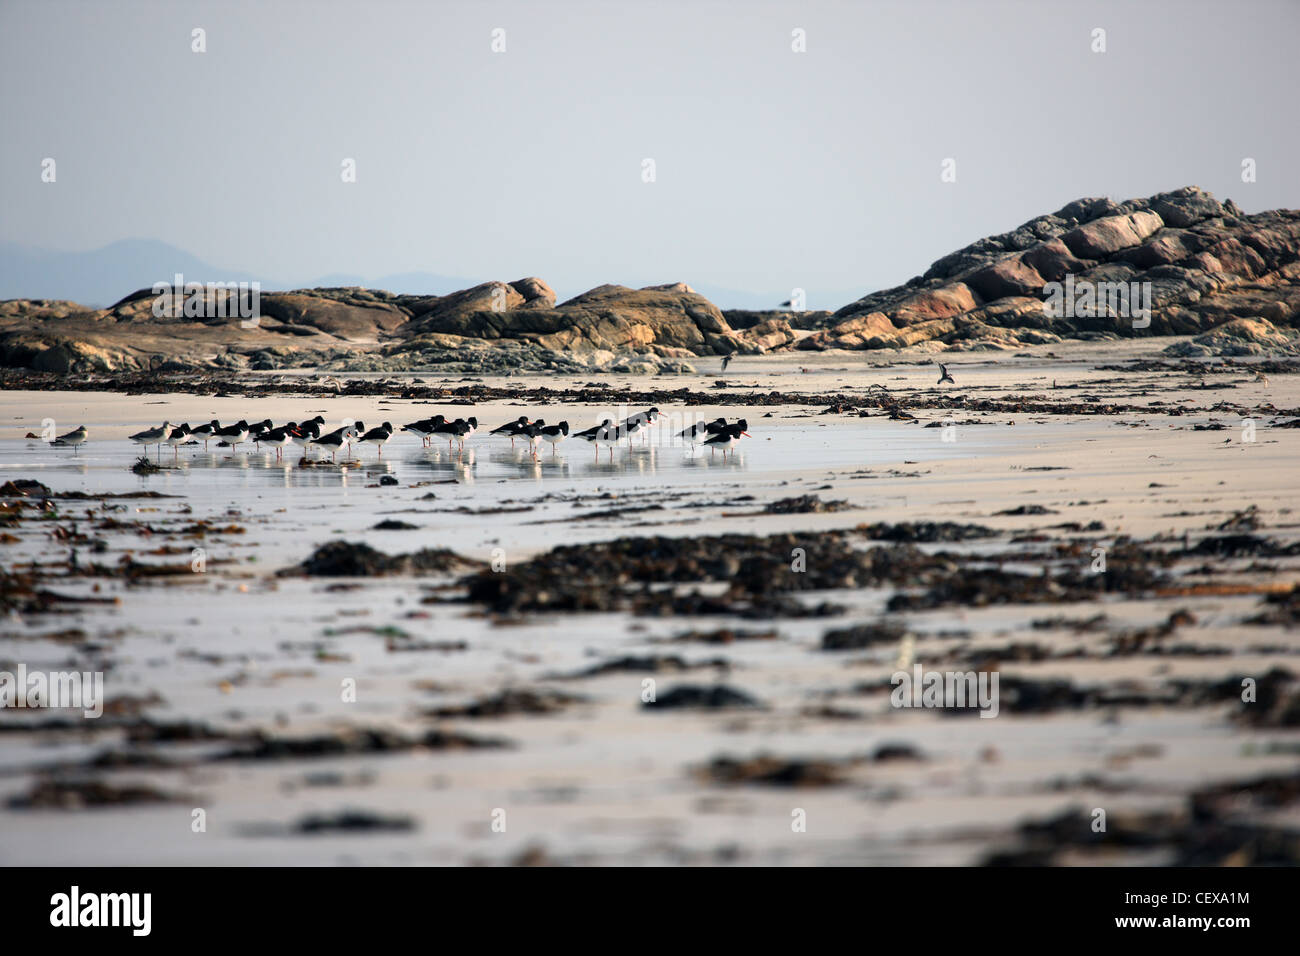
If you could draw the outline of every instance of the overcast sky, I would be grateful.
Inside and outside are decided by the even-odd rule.
[[[753,291],[790,290],[866,292],[905,280],[953,249],[1089,194],[1128,198],[1195,183],[1250,210],[1300,206],[1299,3],[1291,2],[829,2],[280,2],[215,3],[0,0],[0,238],[62,250],[86,250],[125,238],[163,239],[211,263],[299,282],[337,271],[372,276],[419,270],[482,280],[542,276],[565,297],[606,281],[635,285],[674,281]],[[57,182],[41,183],[41,161],[56,159]],[[1257,182],[1242,183],[1241,161],[1257,160]],[[341,182],[343,159],[356,159],[356,183]],[[956,183],[940,181],[944,159],[956,159]],[[190,50],[195,27],[206,30],[206,53]],[[806,30],[806,53],[791,50],[794,29]],[[494,27],[505,29],[505,53],[492,52]],[[643,159],[654,159],[656,182],[643,183]],[[1105,29],[1106,52],[1091,52],[1097,27]]]

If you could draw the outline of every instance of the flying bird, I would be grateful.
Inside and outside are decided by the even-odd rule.
[[[955,384],[955,381],[949,373],[946,365],[942,363],[939,363],[939,368],[941,372],[941,377],[937,383],[941,385],[945,382]]]

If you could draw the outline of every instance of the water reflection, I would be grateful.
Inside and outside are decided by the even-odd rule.
[[[426,448],[415,442],[389,445],[382,460],[369,448],[340,449],[335,462],[318,450],[305,459],[300,448],[286,448],[279,458],[272,449],[183,446],[173,462],[171,454],[147,456],[162,469],[150,475],[134,475],[129,472],[142,452],[127,442],[106,442],[75,457],[33,447],[23,453],[24,467],[35,467],[78,478],[75,483],[103,485],[103,478],[116,473],[117,480],[108,483],[173,494],[191,492],[218,493],[239,491],[350,488],[377,485],[384,476],[394,476],[401,485],[454,481],[465,486],[488,481],[521,481],[540,482],[627,477],[650,478],[723,469],[729,472],[748,469],[747,456],[739,450],[727,456],[682,443],[634,440],[610,449],[574,439],[555,446],[543,444],[535,459],[527,443],[477,437],[463,448],[438,442]]]

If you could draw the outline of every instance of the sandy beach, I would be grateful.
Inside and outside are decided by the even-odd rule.
[[[92,722],[0,710],[0,862],[61,864],[490,863],[896,864],[1224,862],[1189,818],[1194,811],[1274,849],[1270,835],[1300,822],[1294,804],[1273,810],[1263,791],[1297,785],[1295,596],[1300,539],[1294,508],[1300,383],[1295,371],[1148,362],[1149,346],[1072,343],[944,358],[956,382],[939,389],[933,357],[921,353],[748,355],[723,374],[474,376],[473,385],[517,393],[470,406],[399,397],[404,384],[463,386],[434,374],[379,376],[387,395],[335,395],[314,376],[247,376],[247,383],[277,381],[276,395],[0,391],[0,481],[37,480],[53,494],[10,498],[1,549],[7,574],[0,666],[105,672],[106,713]],[[128,434],[163,421],[328,419],[402,424],[439,411],[494,426],[523,414],[584,428],[639,402],[561,400],[597,386],[610,397],[684,389],[690,403],[658,401],[664,425],[598,464],[590,445],[572,438],[536,461],[505,439],[475,434],[463,454],[404,435],[339,467],[300,467],[299,454],[188,445],[161,451],[162,472],[140,477]],[[890,675],[914,666],[1000,675],[1002,701],[996,719],[890,706]],[[367,545],[386,556],[445,550],[442,564],[358,576],[303,568],[330,541]],[[672,443],[669,424],[746,417],[750,431],[731,460]],[[46,420],[91,432],[76,454],[22,437]],[[561,544],[594,564],[593,585],[551,567]],[[667,539],[639,557],[619,539]],[[793,563],[802,549],[807,578],[770,571]],[[1262,688],[1257,702],[1240,700],[1245,677]],[[841,585],[831,560],[858,568]],[[1089,826],[1100,807],[1110,823],[1101,835]],[[707,404],[707,392],[752,398]]]

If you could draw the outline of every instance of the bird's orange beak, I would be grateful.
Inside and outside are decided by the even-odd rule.
[[[742,432],[741,434],[745,436],[746,437],[751,437],[748,432]]]

